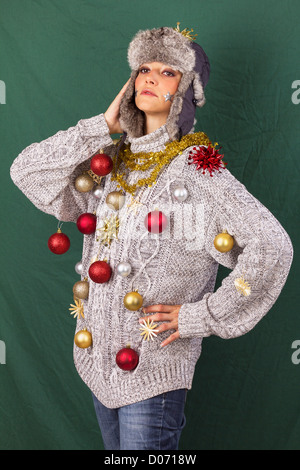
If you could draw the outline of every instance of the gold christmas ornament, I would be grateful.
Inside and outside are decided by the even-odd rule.
[[[143,339],[149,341],[150,338],[153,342],[153,337],[157,337],[157,334],[155,334],[159,331],[156,329],[155,328],[159,325],[155,324],[151,319],[151,322],[148,318],[147,320],[142,320],[141,325],[143,326],[139,329],[142,331],[141,336],[143,336]]]
[[[143,303],[143,298],[136,290],[126,294],[124,298],[124,304],[126,308],[132,311],[136,311],[142,307]]]
[[[235,279],[234,284],[237,290],[245,296],[249,296],[251,292],[251,288],[248,282],[246,281],[245,280],[243,275],[242,277]]]
[[[89,284],[87,280],[87,278],[86,278],[83,280],[79,281],[74,284],[73,288],[73,292],[74,296],[80,299],[85,299],[88,297],[89,291]]]
[[[94,182],[92,177],[85,173],[77,177],[75,181],[75,187],[77,191],[85,193],[91,191],[94,185]]]
[[[226,230],[224,230],[224,231],[216,236],[214,240],[214,245],[215,247],[218,251],[223,253],[228,252],[233,248],[234,242],[234,238],[230,235],[228,234]]]
[[[122,208],[125,202],[125,196],[119,191],[113,191],[109,193],[106,198],[106,203],[110,209],[112,209],[116,211]]]
[[[82,349],[84,349],[89,348],[92,344],[92,336],[90,332],[85,328],[85,329],[79,331],[75,336],[74,341],[76,345],[77,346]]]
[[[75,305],[70,303],[71,307],[70,309],[69,307],[70,313],[72,316],[73,314],[75,319],[76,318],[80,319],[81,317],[84,318],[84,306],[80,299],[74,298]]]

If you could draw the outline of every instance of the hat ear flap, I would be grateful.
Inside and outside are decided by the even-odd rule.
[[[181,136],[191,132],[193,128],[196,109],[196,106],[201,107],[205,104],[205,97],[202,82],[197,72],[193,71],[183,73],[177,91],[175,95],[166,124],[169,135],[171,140],[179,139]]]
[[[198,107],[203,107],[206,101],[204,93],[203,85],[199,75],[196,71],[195,73],[195,77],[193,81],[193,85],[194,95],[196,101],[195,102]]]
[[[177,140],[190,131],[192,127],[195,114],[195,107],[192,101],[193,92],[191,86],[195,72],[183,72],[178,88],[175,94],[166,123],[167,130],[171,141]]]
[[[131,74],[131,78],[127,87],[124,95],[121,100],[120,105],[120,119],[119,119],[122,130],[128,134],[133,137],[139,137],[143,135],[145,117],[144,119],[144,113],[139,109],[137,107],[135,103],[135,81],[139,72],[135,69]]]

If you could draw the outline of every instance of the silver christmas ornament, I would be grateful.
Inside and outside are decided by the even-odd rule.
[[[83,270],[83,266],[82,261],[81,261],[77,262],[77,263],[75,267],[75,271],[80,275],[82,274]]]
[[[131,272],[131,265],[127,262],[122,262],[118,264],[116,268],[117,274],[123,277],[127,277]]]
[[[182,185],[177,185],[179,186],[176,186],[173,192],[173,194],[175,198],[178,202],[182,202],[185,201],[188,196],[188,192],[186,188]]]
[[[104,189],[102,186],[98,185],[94,187],[92,191],[93,196],[97,199],[100,199],[102,197]]]

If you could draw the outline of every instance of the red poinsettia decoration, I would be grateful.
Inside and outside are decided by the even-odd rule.
[[[188,162],[189,165],[193,163],[197,165],[196,170],[203,169],[202,173],[205,174],[206,169],[210,174],[211,177],[213,172],[216,170],[220,173],[220,169],[226,167],[227,163],[223,162],[222,160],[224,156],[219,153],[219,149],[216,149],[209,144],[208,147],[203,146],[195,147],[189,153],[188,159],[190,159],[193,161]]]

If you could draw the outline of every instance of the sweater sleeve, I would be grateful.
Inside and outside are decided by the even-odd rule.
[[[86,211],[88,204],[89,193],[81,193],[77,191],[74,185],[75,178],[82,173],[84,169],[89,169],[87,161],[101,148],[105,148],[113,144],[104,115],[100,114],[92,118],[81,120],[75,126],[63,131],[59,131],[53,136],[39,143],[33,143],[22,151],[13,162],[10,169],[11,178],[16,185],[37,208],[44,212],[55,216],[58,220],[66,222],[75,222],[80,214]]]
[[[252,329],[271,308],[277,299],[286,281],[291,266],[293,255],[293,248],[290,238],[279,222],[268,209],[261,204],[255,197],[248,192],[244,185],[231,175],[228,170],[224,170],[221,177],[217,176],[215,188],[211,193],[212,215],[206,234],[205,249],[214,260],[232,270],[216,291],[206,293],[200,301],[193,303],[186,303],[182,305],[179,314],[179,331],[180,337],[206,337],[214,335],[227,339],[237,337],[245,334]],[[221,253],[216,250],[213,243],[215,236],[224,230],[234,237],[235,245],[229,253]]]

